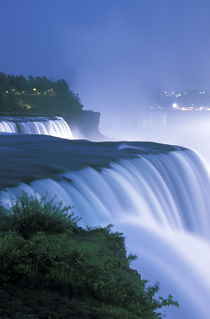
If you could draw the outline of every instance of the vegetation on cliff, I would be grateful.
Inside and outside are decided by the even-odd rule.
[[[62,79],[55,81],[50,80],[45,77],[35,76],[37,77],[29,76],[27,79],[23,76],[6,75],[0,71],[0,114],[3,115],[42,115],[55,116],[57,115],[66,117],[80,114],[82,111],[82,105],[77,94],[74,94],[64,79]]]
[[[177,305],[170,296],[166,299],[156,296],[158,285],[152,287],[147,284],[136,271],[130,268],[130,263],[136,257],[132,255],[127,256],[123,237],[121,233],[111,232],[111,226],[84,229],[78,226],[78,218],[69,212],[69,208],[58,204],[23,195],[21,199],[14,202],[10,211],[1,210],[0,227],[0,317],[19,319],[28,318],[59,319],[63,318],[88,319],[120,319],[142,319],[163,318],[157,310],[166,305]]]
[[[83,106],[80,101],[79,96],[70,89],[66,81],[62,79],[55,81],[50,80],[44,76],[43,77],[37,76],[36,77],[30,76],[27,78],[21,75],[20,76],[8,75],[0,72],[0,116],[24,116],[35,117],[40,116],[49,117],[62,116],[70,125],[72,130],[80,137],[92,138],[101,137],[100,133],[98,129],[100,117],[100,113],[87,110],[83,110]]]

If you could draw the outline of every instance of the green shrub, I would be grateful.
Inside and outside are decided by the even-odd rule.
[[[33,197],[28,197],[24,194],[20,199],[14,202],[9,214],[4,215],[6,222],[1,222],[1,228],[2,232],[0,238],[0,316],[5,313],[9,318],[29,318],[32,313],[37,318],[51,318],[112,319],[149,319],[162,318],[161,313],[155,312],[166,305],[177,305],[170,296],[166,299],[156,296],[159,286],[148,286],[147,281],[142,280],[138,272],[130,268],[130,262],[136,258],[134,255],[126,255],[123,233],[112,232],[111,226],[82,229],[77,226],[78,219],[71,214],[67,215],[70,209],[58,204]],[[22,312],[23,305],[30,310]]]
[[[20,234],[25,238],[28,238],[36,233],[41,231],[45,232],[49,234],[54,234],[63,233],[66,229],[76,228],[79,218],[74,216],[74,213],[70,212],[71,207],[63,207],[61,203],[56,203],[52,200],[48,201],[44,198],[39,199],[35,196],[28,197],[24,192],[23,194],[18,200],[13,200],[13,204],[9,214],[0,220],[0,231],[10,230],[11,231],[15,231]]]

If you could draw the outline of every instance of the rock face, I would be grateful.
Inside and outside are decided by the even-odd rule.
[[[70,126],[72,130],[73,136],[77,138],[82,138],[94,140],[99,140],[104,139],[104,136],[100,133],[99,128],[100,118],[100,114],[101,113],[88,110],[87,111],[83,111],[80,113],[71,117],[65,117],[65,119]]]

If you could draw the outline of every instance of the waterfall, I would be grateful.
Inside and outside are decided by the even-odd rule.
[[[0,117],[0,132],[7,133],[13,133],[32,134],[36,134],[49,135],[57,137],[69,139],[74,139],[70,128],[66,121],[61,117],[56,117],[52,119],[41,117]]]
[[[49,175],[38,179],[33,178],[33,171],[37,173],[38,167],[47,163],[43,160],[37,159],[37,164],[32,163],[30,167],[31,179],[27,176],[28,183],[19,180],[20,178],[16,176],[18,186],[4,188],[1,184],[0,199],[1,203],[6,206],[10,203],[11,197],[19,197],[23,191],[40,196],[54,197],[66,205],[71,205],[76,214],[82,217],[82,225],[106,225],[110,223],[114,224],[116,230],[124,232],[129,252],[135,253],[140,257],[133,265],[144,277],[153,281],[158,280],[161,286],[161,296],[170,293],[178,300],[180,305],[179,309],[166,309],[170,319],[205,319],[209,316],[210,278],[209,274],[210,264],[210,236],[209,232],[210,220],[209,210],[210,206],[210,182],[208,174],[202,162],[195,152],[185,149],[176,147],[144,143],[96,143],[71,141],[66,142],[59,146],[60,153],[49,164]],[[51,167],[55,167],[64,156],[68,159],[69,170],[66,165],[64,171],[58,174],[50,172]],[[25,150],[25,155],[30,162],[30,153]],[[52,148],[56,153],[56,138]],[[51,152],[48,140],[44,143]],[[75,158],[79,163],[75,169]],[[26,173],[22,172],[23,180]]]
[[[17,128],[15,123],[11,121],[3,120],[1,120],[0,123],[0,132],[10,133],[14,133],[17,132]]]

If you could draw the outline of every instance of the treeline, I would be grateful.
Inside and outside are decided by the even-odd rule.
[[[83,105],[81,103],[78,94],[76,94],[70,89],[68,84],[63,78],[56,81],[50,80],[45,76],[33,76],[31,75],[27,78],[22,75],[14,76],[16,75],[10,75],[0,72],[0,115],[3,116],[53,116],[74,117],[82,112]]]
[[[69,88],[68,83],[63,79],[62,79],[55,81],[49,80],[46,76],[40,77],[42,76],[37,76],[35,77],[31,75],[27,78],[26,78],[22,75],[14,76],[16,75],[8,75],[4,73],[0,72],[0,92],[4,93],[15,92],[21,93],[24,94],[35,94],[38,92],[42,94],[53,93],[57,95],[62,95],[67,94],[71,92]]]

